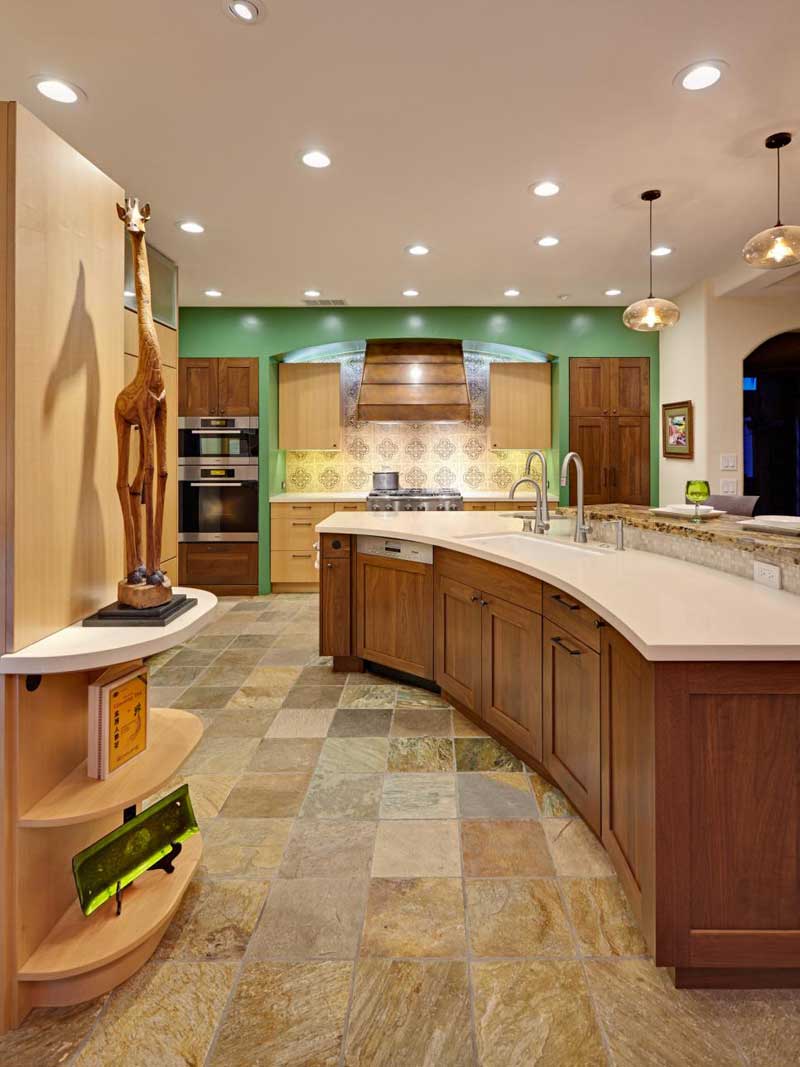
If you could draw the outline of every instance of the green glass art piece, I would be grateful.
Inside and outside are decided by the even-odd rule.
[[[109,899],[116,896],[119,914],[121,907],[121,891],[148,869],[159,866],[169,873],[172,869],[171,861],[180,852],[180,843],[199,831],[189,795],[188,785],[184,784],[87,847],[73,857],[72,866],[80,906],[87,917]]]

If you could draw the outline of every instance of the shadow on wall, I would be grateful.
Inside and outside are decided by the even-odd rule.
[[[69,446],[82,448],[79,484],[76,501],[62,498],[64,511],[60,517],[61,521],[73,522],[71,574],[75,593],[84,597],[87,611],[92,610],[91,592],[93,585],[91,570],[94,562],[87,555],[87,540],[82,531],[93,531],[92,544],[106,544],[102,510],[95,475],[100,397],[100,372],[94,323],[87,309],[85,268],[81,261],[69,319],[57,360],[48,380],[44,395],[43,412],[49,418],[57,406],[60,393],[70,380],[80,375],[85,378],[85,402],[82,420],[76,426],[76,436],[69,441]],[[59,456],[53,455],[53,463],[57,467]]]

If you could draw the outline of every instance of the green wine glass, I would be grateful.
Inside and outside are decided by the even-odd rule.
[[[710,495],[710,486],[708,481],[702,480],[691,480],[686,483],[685,495],[687,500],[695,505],[695,513],[691,521],[697,523],[701,521],[699,514],[699,505],[708,500]]]

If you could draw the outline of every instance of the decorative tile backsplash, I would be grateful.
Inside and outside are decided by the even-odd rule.
[[[488,433],[488,410],[489,360],[486,356],[465,352],[465,367],[471,402],[471,416],[468,422],[451,424],[421,423],[386,424],[358,421],[357,402],[364,355],[347,356],[342,362],[344,425],[342,448],[338,451],[286,451],[286,489],[291,492],[368,491],[372,488],[372,472],[384,469],[400,471],[400,485],[407,488],[439,487],[470,491],[507,491],[515,480],[523,474],[527,452],[523,450],[491,450]],[[550,478],[551,495],[557,495],[552,472]],[[538,480],[540,476],[539,464],[535,461],[533,473]]]

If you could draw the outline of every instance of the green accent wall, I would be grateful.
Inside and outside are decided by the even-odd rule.
[[[651,357],[651,500],[657,504],[659,411],[658,335],[634,332],[623,326],[620,307],[428,308],[228,308],[184,307],[180,309],[180,357],[258,357],[260,361],[260,447],[263,473],[266,458],[267,485],[260,498],[260,592],[269,592],[269,494],[279,491],[284,474],[284,454],[277,449],[277,365],[274,359],[296,349],[337,342],[376,338],[437,337],[498,343],[546,352],[555,358],[553,382],[557,403],[554,407],[554,434],[561,457],[568,451],[569,357]],[[551,474],[551,483],[557,479],[558,471]]]

